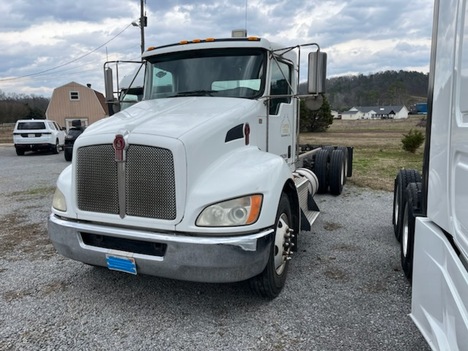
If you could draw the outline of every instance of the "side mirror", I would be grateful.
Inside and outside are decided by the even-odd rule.
[[[308,72],[308,93],[313,95],[325,93],[326,76],[327,60],[327,54],[323,52],[318,51],[309,53]]]

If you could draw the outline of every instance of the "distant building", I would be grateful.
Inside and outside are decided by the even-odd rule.
[[[350,110],[342,113],[342,119],[345,120],[372,119],[404,119],[408,117],[409,110],[405,106],[402,105],[398,106],[360,106],[351,108]]]
[[[47,119],[56,120],[61,126],[65,126],[67,130],[72,126],[72,121],[77,120],[81,120],[81,125],[86,126],[109,115],[105,99],[103,94],[92,89],[90,85],[86,86],[73,82],[71,82],[55,89],[54,90],[50,102],[46,111],[46,115]]]
[[[333,119],[341,119],[341,114],[337,111],[336,110],[332,110],[331,113],[333,117]]]

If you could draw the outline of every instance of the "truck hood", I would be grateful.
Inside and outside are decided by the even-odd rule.
[[[127,109],[94,124],[87,128],[83,136],[90,136],[102,134],[114,134],[124,131],[139,134],[148,134],[154,136],[161,136],[175,138],[180,138],[185,134],[194,129],[197,128],[210,121],[229,121],[235,116],[239,117],[244,116],[249,111],[251,113],[256,101],[251,100],[234,98],[211,97],[179,97],[144,101],[132,106]]]

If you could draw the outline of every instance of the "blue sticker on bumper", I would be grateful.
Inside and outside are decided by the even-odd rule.
[[[114,270],[132,274],[136,275],[137,273],[136,265],[135,260],[134,258],[122,257],[107,255],[106,258],[107,262],[107,266],[110,270]]]

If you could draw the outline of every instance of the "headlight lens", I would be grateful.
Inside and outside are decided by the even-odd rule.
[[[66,212],[67,209],[65,197],[61,191],[57,188],[56,189],[54,194],[52,206],[57,210],[61,211]]]
[[[252,224],[256,222],[260,214],[261,210],[263,196],[257,194],[234,199],[207,206],[200,214],[196,222],[196,226],[209,227],[239,226]]]

